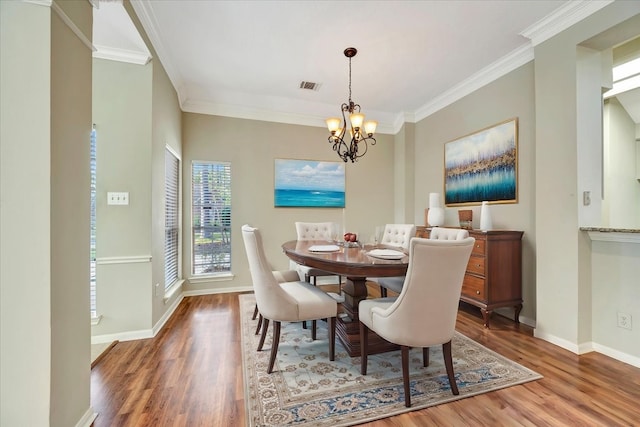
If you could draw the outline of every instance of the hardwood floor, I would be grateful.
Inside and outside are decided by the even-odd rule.
[[[238,294],[221,294],[185,298],[160,333],[153,339],[118,342],[91,371],[91,406],[98,416],[93,425],[97,427],[112,426],[244,426],[246,418],[241,360]],[[458,315],[457,330],[489,348],[542,374],[543,379],[442,405],[364,424],[371,427],[418,426],[640,426],[640,369],[596,353],[579,356],[533,337],[531,328],[522,325],[518,328],[511,320],[494,315],[490,330],[484,329],[479,312],[474,307],[462,306]],[[376,297],[380,292],[372,287],[369,294]]]

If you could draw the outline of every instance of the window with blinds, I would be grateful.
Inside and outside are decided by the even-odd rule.
[[[97,138],[95,127],[91,130],[90,141],[90,311],[92,319],[97,317],[96,293],[96,136]]]
[[[193,162],[192,167],[192,275],[207,275],[231,272],[231,164],[226,162]]]
[[[169,149],[165,149],[165,242],[164,246],[165,262],[165,291],[178,280],[179,268],[179,245],[179,160]]]

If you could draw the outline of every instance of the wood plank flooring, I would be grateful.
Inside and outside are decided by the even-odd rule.
[[[244,391],[241,360],[238,294],[219,294],[185,298],[160,333],[151,339],[117,343],[91,371],[91,406],[98,416],[93,425],[97,427],[116,426],[225,426],[246,426]],[[523,325],[518,327],[510,320],[494,314],[490,330],[484,329],[478,309],[462,305],[458,315],[457,330],[485,346],[542,374],[544,379],[365,424],[370,427],[411,426],[640,426],[640,369],[596,353],[579,356],[533,337],[531,328]],[[370,288],[370,295],[378,296],[376,289]]]

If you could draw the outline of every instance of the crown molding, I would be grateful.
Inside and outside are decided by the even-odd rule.
[[[226,117],[281,123],[326,128],[325,121],[326,117],[308,114],[298,114],[244,106],[240,105],[218,104],[202,101],[187,100],[181,105],[182,111],[187,112],[214,115]],[[395,127],[384,123],[379,123],[376,134],[393,134]]]
[[[415,114],[408,112],[402,112],[397,115],[394,121],[392,130],[392,134],[395,135],[401,131],[403,126],[407,123],[415,123],[416,121]]]
[[[116,61],[135,64],[138,65],[146,65],[151,60],[151,56],[147,53],[114,48],[99,45],[95,45],[96,50],[93,53],[93,57],[96,58]]]
[[[153,49],[160,60],[165,70],[177,93],[181,106],[182,100],[187,98],[182,93],[183,84],[184,80],[177,66],[171,60],[170,55],[167,55],[163,44],[159,35],[157,21],[154,16],[150,4],[151,0],[131,0],[130,2],[146,33],[151,42]]]
[[[51,6],[53,2],[52,0],[22,0],[22,2],[31,4],[43,6],[47,7],[51,7]]]
[[[519,34],[531,40],[485,68],[454,86],[413,112],[403,112],[398,114],[392,123],[379,123],[377,133],[397,134],[406,122],[415,123],[425,118],[534,59],[534,46],[555,35],[613,2],[615,0],[576,0],[567,3],[548,16],[532,25]],[[167,54],[159,35],[158,26],[150,6],[152,0],[131,0],[132,5],[142,24],[177,93],[181,109],[186,112],[207,114],[246,119],[320,127],[324,127],[324,117],[274,111],[237,105],[218,104],[189,99],[179,69]]]
[[[50,3],[51,7],[72,32],[76,35],[80,41],[92,51],[96,50],[91,41],[75,24],[69,16],[65,14],[61,7],[54,1]]]
[[[554,36],[613,2],[615,0],[601,0],[593,1],[582,0],[578,1],[572,1],[568,2],[549,15],[529,27],[519,34],[531,40],[533,46],[536,46]]]
[[[484,68],[474,75],[454,86],[417,110],[415,114],[415,120],[419,121],[447,106],[467,95],[490,83],[519,67],[534,59],[533,47],[527,43],[490,65]]]

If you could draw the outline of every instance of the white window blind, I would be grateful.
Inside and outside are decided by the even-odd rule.
[[[96,293],[96,145],[97,133],[96,135],[95,125],[90,136],[90,311],[92,319],[97,317]]]
[[[227,162],[192,162],[192,275],[207,275],[231,272],[231,164]]]
[[[168,148],[165,151],[165,243],[164,247],[165,253],[165,290],[178,280],[179,228],[179,160]]]

